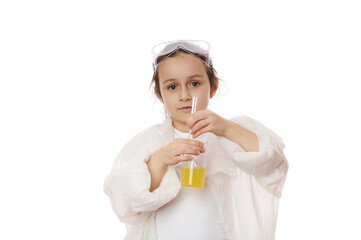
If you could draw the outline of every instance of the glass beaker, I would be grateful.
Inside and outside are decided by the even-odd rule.
[[[183,164],[181,171],[181,186],[183,187],[187,187],[204,188],[205,176],[206,160],[206,156],[207,148],[205,147],[206,151],[205,153],[201,153],[201,154],[197,156],[193,156],[193,160],[185,162]]]

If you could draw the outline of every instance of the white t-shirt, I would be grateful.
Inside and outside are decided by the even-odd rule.
[[[156,211],[156,225],[158,237],[158,240],[185,240],[225,240],[226,238],[224,233],[223,224],[220,217],[219,208],[216,201],[215,191],[207,178],[207,166],[204,188],[182,187],[176,197],[171,201]],[[195,139],[205,143],[206,152],[203,154],[207,154],[207,145],[209,147],[210,133],[205,133]],[[183,133],[173,128],[174,130],[174,138],[188,138],[188,133]],[[177,174],[180,180],[181,174],[182,162],[175,166]]]

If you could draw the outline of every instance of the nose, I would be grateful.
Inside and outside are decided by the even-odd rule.
[[[192,99],[191,95],[188,89],[186,88],[182,88],[181,92],[180,90],[180,95],[179,100],[182,101],[188,101]]]

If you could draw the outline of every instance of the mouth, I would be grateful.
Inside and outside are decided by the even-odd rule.
[[[190,106],[186,106],[184,107],[178,109],[184,112],[191,112],[192,107]]]

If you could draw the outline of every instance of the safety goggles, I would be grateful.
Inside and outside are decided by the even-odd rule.
[[[180,49],[187,53],[191,54],[200,58],[206,65],[208,67],[212,66],[212,61],[209,54],[210,46],[208,42],[200,40],[176,40],[178,41],[173,41],[161,43],[156,45],[152,48],[153,60],[153,70],[155,71],[160,63]]]

